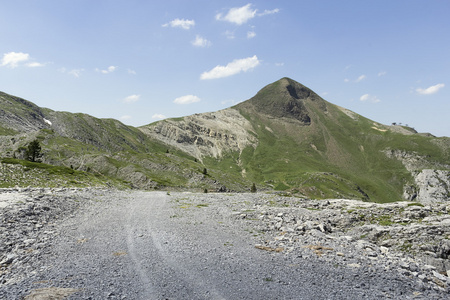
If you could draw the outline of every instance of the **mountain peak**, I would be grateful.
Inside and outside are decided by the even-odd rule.
[[[277,118],[295,119],[301,122],[305,125],[309,125],[311,122],[308,107],[310,101],[318,102],[319,100],[323,110],[326,110],[325,101],[310,89],[303,85],[287,77],[284,77],[277,81],[264,87],[252,98],[236,106],[237,108],[252,109],[257,112]]]

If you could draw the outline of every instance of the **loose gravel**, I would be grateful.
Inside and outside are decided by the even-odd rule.
[[[379,207],[345,200],[316,201],[268,194],[206,194],[100,190],[53,189],[9,189],[0,191],[0,299],[303,299],[449,299],[449,278],[442,270],[410,252],[403,252],[393,244],[379,244],[387,239],[376,239],[371,236],[383,225],[355,222],[355,211],[371,211],[372,220],[386,220]],[[408,207],[399,205],[390,209],[391,215],[408,213]],[[436,249],[445,257],[444,238]],[[439,230],[446,234],[445,222],[441,220]],[[445,217],[444,208],[439,208],[439,217]],[[442,256],[439,260],[445,270],[446,260]],[[370,225],[375,230],[359,230]],[[391,232],[402,232],[397,228]],[[410,221],[414,214],[409,212]]]

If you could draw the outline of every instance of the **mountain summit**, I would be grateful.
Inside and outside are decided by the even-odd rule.
[[[237,106],[238,109],[242,109],[253,110],[259,113],[276,118],[281,118],[297,120],[306,125],[310,125],[311,119],[306,104],[310,102],[316,102],[315,104],[320,106],[326,109],[325,101],[311,90],[303,85],[289,78],[282,78],[282,79],[267,86],[262,89],[252,98]]]
[[[450,139],[419,134],[409,127],[384,125],[326,101],[305,86],[289,78],[283,78],[263,88],[253,97],[237,105],[223,110],[164,120],[137,128],[125,125],[114,119],[100,119],[84,114],[74,114],[41,108],[28,101],[2,93],[0,97],[0,149],[3,157],[21,158],[28,143],[36,139],[42,144],[43,162],[71,167],[76,170],[100,174],[125,181],[133,187],[148,189],[167,187],[219,190],[249,190],[254,183],[260,189],[272,189],[314,198],[348,198],[382,202],[419,199],[424,202],[448,199],[450,192]]]

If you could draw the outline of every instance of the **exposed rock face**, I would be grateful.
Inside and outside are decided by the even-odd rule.
[[[415,200],[423,203],[428,204],[450,200],[450,171],[446,170],[440,170],[440,168],[450,168],[450,166],[441,164],[435,165],[425,158],[416,154],[398,150],[386,150],[385,153],[388,157],[399,159],[410,173],[411,172],[415,181],[415,187],[410,185],[406,186],[405,185],[404,198],[408,200]],[[430,166],[437,169],[429,169]],[[421,169],[421,171],[416,171]]]
[[[383,152],[390,158],[395,158],[401,161],[407,170],[411,172],[427,168],[440,169],[444,168],[445,169],[450,169],[450,165],[432,163],[430,160],[423,156],[421,156],[415,153],[410,153],[405,151],[399,150],[394,150],[388,149]]]
[[[144,133],[151,137],[178,148],[183,151],[199,159],[205,156],[220,157],[226,152],[241,152],[245,147],[257,145],[257,138],[251,134],[253,128],[249,121],[242,116],[237,110],[231,108],[211,113],[197,114],[185,117],[181,120],[169,119],[145,126],[140,128]]]
[[[450,171],[442,170],[424,169],[418,173],[415,177],[415,181],[419,191],[418,194],[418,199],[421,203],[425,203],[429,204],[438,201],[450,201]]]
[[[45,122],[43,110],[33,103],[18,97],[11,96],[4,93],[0,92],[0,124],[19,132],[26,132],[33,131],[45,128],[49,128],[49,124]]]

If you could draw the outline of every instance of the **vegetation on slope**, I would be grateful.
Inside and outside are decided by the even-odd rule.
[[[219,147],[219,139],[232,138],[233,131],[240,130],[252,137],[237,151],[217,148],[218,157],[209,156],[193,157],[181,149],[189,143],[189,147],[195,147],[200,138],[196,137],[195,116],[191,116],[193,127],[173,125],[172,131],[192,130],[187,136],[192,138],[177,140],[168,145],[155,134],[151,137],[141,130],[112,119],[100,119],[84,114],[75,114],[40,108],[28,101],[0,93],[0,157],[23,158],[28,144],[35,139],[42,145],[43,163],[40,167],[22,161],[4,160],[10,167],[13,163],[24,168],[24,172],[44,170],[48,173],[39,175],[61,184],[76,182],[107,184],[145,189],[156,189],[169,187],[183,189],[248,191],[255,183],[258,190],[271,189],[296,193],[313,198],[348,198],[382,202],[402,200],[405,187],[414,187],[413,171],[425,168],[450,169],[450,139],[417,134],[413,129],[387,126],[375,122],[325,101],[308,88],[288,78],[284,78],[265,87],[252,98],[229,109],[229,116],[236,116],[236,110],[249,122],[251,129],[239,125],[227,119],[220,122],[230,122],[227,133],[215,132],[208,141],[208,147]],[[420,157],[420,161],[405,167],[404,156],[409,156]],[[60,172],[52,171],[52,167],[47,165],[61,166]],[[202,119],[216,120],[213,113]],[[168,124],[186,119],[172,119]],[[15,129],[11,124],[22,124]],[[152,124],[145,127],[151,131]],[[74,174],[80,177],[73,180]]]

